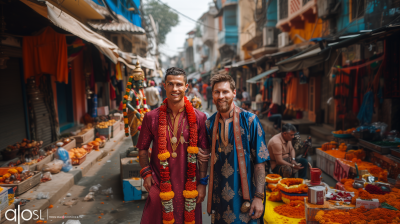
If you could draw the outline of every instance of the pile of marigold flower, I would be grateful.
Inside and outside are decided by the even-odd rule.
[[[331,223],[332,224],[337,223],[343,224],[358,223],[362,224],[377,223],[400,223],[400,211],[396,211],[388,209],[383,208],[367,209],[363,206],[355,209],[342,210],[344,209],[338,209],[326,211],[321,210],[316,214],[315,219],[321,224]]]
[[[305,216],[305,209],[304,202],[298,201],[291,201],[290,203],[281,205],[274,208],[274,211],[279,214],[287,217],[294,218],[304,218]]]

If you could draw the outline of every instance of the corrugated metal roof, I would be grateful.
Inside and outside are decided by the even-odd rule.
[[[145,30],[144,29],[133,24],[129,22],[117,22],[113,21],[110,23],[102,22],[98,22],[90,21],[92,22],[88,22],[88,24],[97,30],[113,32],[127,32],[137,34],[145,34]]]

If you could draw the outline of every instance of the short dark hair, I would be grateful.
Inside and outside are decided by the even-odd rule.
[[[287,123],[283,125],[282,128],[282,132],[291,132],[289,131],[297,132],[297,131],[296,127],[292,124],[291,123]]]
[[[251,106],[251,102],[250,101],[246,101],[244,102],[242,103],[250,108]]]
[[[218,75],[214,75],[210,80],[211,81],[212,91],[213,89],[215,84],[221,82],[228,82],[230,83],[230,87],[233,92],[235,89],[235,82],[231,76],[227,74],[216,74]]]
[[[241,88],[245,91],[248,89],[245,87]]]
[[[172,75],[177,76],[181,75],[184,76],[184,81],[186,85],[187,81],[187,77],[185,71],[183,69],[175,67],[171,67],[166,70],[165,81],[166,83],[167,77],[167,76]]]

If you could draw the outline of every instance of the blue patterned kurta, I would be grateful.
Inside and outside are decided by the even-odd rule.
[[[221,147],[221,152],[217,149],[220,147],[218,141],[216,142],[214,164],[214,179],[213,186],[212,209],[214,212],[212,215],[212,223],[223,224],[235,224],[250,223],[255,224],[258,220],[252,220],[248,213],[241,213],[240,209],[243,202],[239,169],[237,154],[234,138],[233,125],[233,117],[231,112],[231,118],[226,120],[227,125],[229,122],[228,135],[228,139],[224,141],[224,136],[225,130],[222,119],[218,122]],[[254,170],[254,164],[263,163],[269,159],[269,155],[265,141],[265,133],[258,118],[255,114],[242,110],[239,116],[242,141],[245,157],[248,183],[251,200],[254,196],[255,190],[255,183],[253,178]],[[210,142],[210,147],[212,144],[212,134],[215,123],[216,113],[206,121],[206,127]]]

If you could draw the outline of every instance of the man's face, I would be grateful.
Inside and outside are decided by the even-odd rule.
[[[186,89],[188,88],[188,84],[185,83],[183,75],[177,75],[179,76],[173,75],[168,75],[165,82],[164,87],[166,91],[166,95],[169,100],[174,103],[178,103],[182,101],[184,97]]]
[[[232,104],[234,97],[236,97],[236,90],[232,91],[230,87],[230,83],[227,81],[223,82],[220,82],[215,84],[213,90],[213,101],[217,108],[217,109],[220,113],[224,113],[229,112],[229,110]]]
[[[282,137],[283,137],[285,141],[292,141],[293,137],[294,139],[295,133],[294,131],[290,131],[288,132],[282,132]]]

